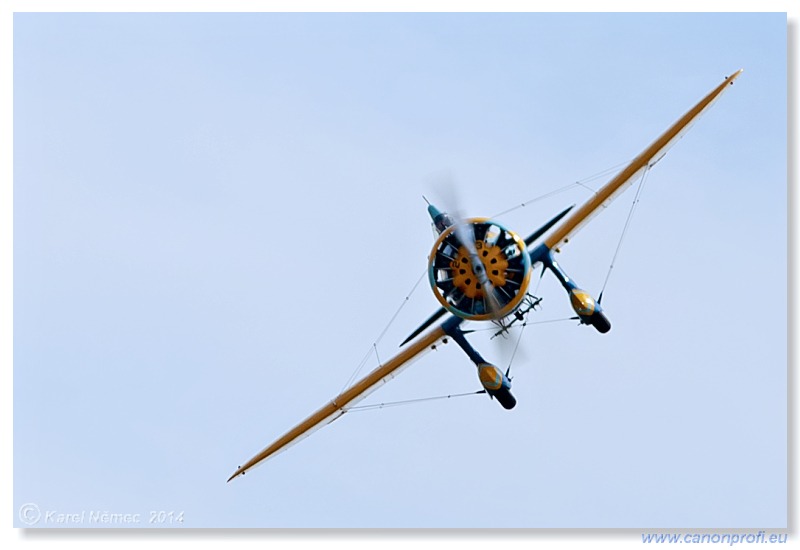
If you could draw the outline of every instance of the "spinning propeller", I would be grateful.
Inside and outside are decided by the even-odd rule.
[[[496,222],[482,218],[465,218],[460,207],[451,182],[446,188],[450,214],[441,211],[429,203],[428,209],[439,235],[429,259],[429,280],[437,298],[446,310],[463,319],[499,321],[514,311],[524,297],[530,277],[530,259],[527,253],[525,242],[517,235]]]

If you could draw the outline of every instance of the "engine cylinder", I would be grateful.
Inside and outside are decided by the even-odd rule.
[[[429,281],[437,299],[447,310],[459,317],[469,320],[481,320],[498,319],[513,313],[523,300],[530,280],[531,264],[525,243],[518,235],[495,222],[480,218],[465,220],[471,231],[463,232],[474,236],[474,242],[462,243],[457,235],[456,226],[450,226],[441,233],[434,246],[429,259]]]

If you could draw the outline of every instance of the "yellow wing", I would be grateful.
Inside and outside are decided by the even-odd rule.
[[[350,387],[253,457],[238,469],[227,481],[244,474],[252,468],[304,438],[316,430],[331,422],[343,414],[357,402],[364,398],[372,391],[398,374],[402,367],[407,366],[411,361],[435,345],[437,341],[446,336],[442,326],[440,325],[359,380]]]
[[[393,377],[413,359],[432,347],[436,342],[446,336],[444,329],[440,325],[403,350],[391,359],[371,372],[256,455],[239,468],[227,481],[230,481],[307,436],[315,430],[333,421],[373,390]],[[595,196],[562,222],[545,240],[546,248],[553,249],[562,246],[601,208],[606,206],[640,174],[660,160],[666,152],[685,132],[690,126],[724,91],[743,71],[739,70],[718,86],[653,143],[614,178],[597,192]]]
[[[544,243],[548,249],[557,250],[569,241],[569,239],[601,209],[605,207],[646,170],[658,162],[672,145],[679,140],[690,127],[692,123],[712,105],[743,71],[741,68],[713,90],[696,105],[685,114],[616,176],[604,186],[588,201],[568,217],[546,238]]]

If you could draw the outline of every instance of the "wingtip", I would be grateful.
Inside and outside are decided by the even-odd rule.
[[[740,69],[733,73],[731,76],[727,77],[727,80],[732,83],[732,82],[742,74],[744,70],[745,69],[741,68]]]
[[[237,471],[232,474],[228,479],[226,483],[228,483],[240,475],[242,475],[246,472],[240,467],[237,468]]]

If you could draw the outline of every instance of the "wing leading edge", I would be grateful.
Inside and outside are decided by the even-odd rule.
[[[304,438],[316,430],[331,422],[345,413],[349,408],[365,397],[372,391],[398,374],[400,370],[424,352],[427,351],[446,335],[443,328],[439,325],[417,341],[405,348],[392,358],[369,373],[271,444],[237,469],[228,481],[244,474],[252,468]]]
[[[671,146],[679,140],[697,118],[709,109],[712,105],[744,70],[740,69],[727,78],[684,115],[627,166],[598,191],[593,197],[570,215],[545,239],[544,244],[550,250],[559,249],[601,209],[605,207],[624,190],[633,183],[637,177],[660,160]]]
[[[381,385],[395,376],[414,359],[429,349],[447,335],[440,324],[348,388],[299,424],[291,429],[240,467],[229,477],[228,482],[241,475],[309,435],[314,431],[331,422],[345,413],[351,407]],[[605,207],[634,181],[636,177],[659,161],[667,151],[689,128],[722,94],[742,72],[741,68],[713,90],[684,115],[589,200],[559,224],[540,246],[550,250],[557,249],[562,246],[601,209]]]

